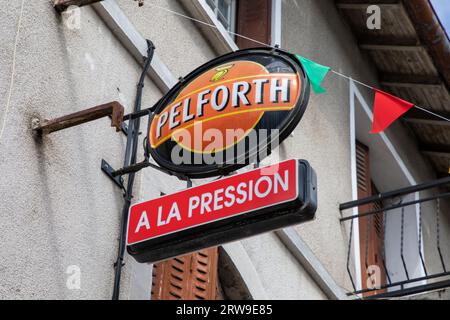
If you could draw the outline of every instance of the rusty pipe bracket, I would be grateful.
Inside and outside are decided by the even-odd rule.
[[[55,10],[59,12],[60,13],[65,11],[68,7],[73,6],[77,6],[79,7],[92,4],[97,2],[104,1],[102,0],[54,0],[53,7],[54,5]]]
[[[74,113],[61,117],[49,120],[40,121],[36,119],[32,119],[32,130],[40,134],[48,134],[65,129],[96,120],[104,117],[111,116],[111,127],[115,127],[117,132],[121,131],[123,122],[124,112],[124,108],[118,101],[112,102]]]

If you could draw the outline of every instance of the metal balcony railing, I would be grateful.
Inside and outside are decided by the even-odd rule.
[[[450,287],[450,273],[444,259],[441,245],[441,223],[440,218],[441,200],[450,198],[450,192],[441,193],[444,188],[450,186],[450,177],[417,185],[341,204],[340,207],[341,213],[347,210],[363,206],[372,205],[370,210],[349,216],[344,216],[340,219],[341,223],[350,223],[350,231],[347,252],[347,271],[354,290],[350,295],[359,295],[367,299],[397,297],[415,294]],[[368,231],[372,227],[382,228],[383,242],[383,252],[380,267],[384,269],[386,276],[386,282],[375,288],[356,288],[354,276],[351,271],[351,255],[354,235],[353,231],[355,220],[363,217]],[[420,260],[425,276],[413,277],[406,261],[404,252],[405,242],[404,232],[405,228],[405,208],[411,206],[419,206],[419,222],[417,245]],[[385,245],[386,217],[390,214],[401,214],[399,233],[400,240],[399,261],[401,261],[405,279],[392,281],[390,271],[386,263],[386,258],[384,253]],[[422,248],[423,244],[423,234],[422,230],[423,216],[422,204],[434,201],[436,205],[435,214],[435,228],[436,236],[434,248],[441,264],[441,272],[430,273],[425,261]],[[395,200],[412,194],[419,194],[414,201],[405,201],[401,200],[394,204],[382,207],[373,205],[391,200]],[[368,270],[369,232],[365,232],[364,251],[360,250],[365,258],[363,262]],[[420,197],[420,192],[426,191],[430,192],[438,190],[434,196]],[[375,226],[375,215],[382,215],[382,225]]]

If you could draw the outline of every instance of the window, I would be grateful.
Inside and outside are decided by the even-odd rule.
[[[259,42],[257,42],[230,34],[232,38],[241,49],[256,47],[260,47],[262,43],[267,44],[271,44],[272,37],[271,33],[272,13],[272,0],[205,0],[213,11],[218,21],[224,26],[227,31],[236,33]]]
[[[385,263],[383,216],[382,211],[376,214],[359,218],[359,227],[361,264],[363,289],[368,289],[369,280],[371,289],[376,284],[372,280],[373,273],[372,266],[379,267],[380,273],[379,285],[386,285],[386,276],[384,267]],[[356,146],[357,178],[358,194],[359,199],[365,198],[379,193],[372,180],[370,166],[369,147],[357,141]],[[380,201],[359,207],[360,213],[378,210],[384,207]],[[385,292],[384,290],[379,290],[364,294],[365,297]]]
[[[153,265],[152,300],[219,300],[223,299],[222,292],[218,275],[218,248],[211,248],[202,250],[198,252],[178,257],[162,262]]]
[[[237,0],[207,0],[208,5],[210,6],[219,22],[224,26],[227,31],[231,32],[235,32],[236,18],[236,4]]]
[[[272,0],[239,0],[237,7],[237,28],[236,26],[237,33],[265,44],[271,44],[272,40],[271,32],[272,12]],[[242,49],[254,47],[261,47],[262,45],[256,42],[243,38],[238,37],[236,40],[237,45]]]

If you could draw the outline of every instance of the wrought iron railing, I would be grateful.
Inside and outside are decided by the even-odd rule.
[[[443,255],[441,244],[441,232],[442,232],[440,215],[442,199],[450,199],[450,192],[441,192],[450,186],[450,177],[405,188],[341,204],[340,209],[342,213],[350,209],[359,208],[363,206],[372,205],[370,210],[352,215],[344,216],[340,219],[341,223],[350,223],[349,237],[347,251],[347,272],[354,290],[348,295],[358,295],[365,298],[385,298],[409,295],[450,287],[450,274]],[[351,262],[353,241],[360,241],[354,238],[354,220],[366,217],[367,229],[371,228],[375,215],[383,215],[382,225],[383,243],[383,254],[380,268],[384,269],[386,280],[384,284],[370,288],[356,288],[354,277],[351,270]],[[385,246],[386,217],[390,214],[398,214],[401,213],[399,236],[400,234],[400,248],[399,255],[404,273],[404,280],[392,280],[386,262],[386,258],[384,254]],[[405,259],[404,251],[405,239],[404,234],[405,226],[405,208],[410,206],[418,206],[418,234],[417,241],[420,263],[423,268],[424,276],[412,277]],[[435,215],[435,230],[436,234],[435,249],[442,268],[441,272],[430,273],[424,258],[422,248],[424,239],[422,230],[423,218],[422,204],[435,201],[436,205]],[[402,201],[386,206],[374,206],[373,204],[415,194],[420,195],[412,201]],[[364,239],[365,265],[368,269],[368,250],[369,242],[367,238],[370,232],[366,232],[366,239]],[[434,196],[420,197],[421,193],[425,191],[429,192],[438,190]]]

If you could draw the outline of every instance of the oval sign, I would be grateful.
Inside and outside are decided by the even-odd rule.
[[[183,79],[160,100],[151,116],[147,141],[150,153],[158,164],[174,174],[190,178],[203,178],[224,175],[264,158],[295,129],[305,111],[309,98],[309,82],[301,65],[293,55],[277,49],[265,48],[259,48],[239,51],[219,57],[198,68]]]

